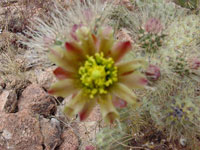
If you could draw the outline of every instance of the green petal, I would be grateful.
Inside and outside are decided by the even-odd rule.
[[[81,60],[82,61],[85,59],[86,55],[84,54],[84,50],[77,44],[75,43],[77,42],[66,42],[65,45],[67,53],[69,59],[76,59],[77,61]]]
[[[72,71],[76,71],[76,69],[77,63],[75,59],[74,60],[68,57],[70,56],[67,56],[67,53],[65,49],[59,46],[55,46],[51,48],[49,55],[49,59],[53,62],[58,66],[65,69],[66,70]]]
[[[112,102],[111,96],[109,95],[102,95],[100,96],[99,97],[98,102],[100,106],[102,115],[103,118],[106,123],[113,123],[118,117],[119,119],[119,115],[114,106]]]
[[[119,42],[114,45],[111,51],[111,56],[114,60],[116,62],[120,61],[125,55],[127,52],[131,50],[131,43],[130,41],[126,41],[124,42]]]
[[[75,78],[75,76],[73,72],[69,72],[69,71],[62,69],[64,68],[58,67],[53,71],[53,72],[57,79],[61,80],[69,78]]]
[[[97,51],[95,41],[92,35],[90,30],[86,27],[82,27],[77,30],[77,35],[80,41],[80,45],[84,51],[85,55],[90,54],[88,55],[92,55]]]
[[[99,48],[99,52],[103,52],[105,57],[111,52],[111,48],[113,47],[114,41],[113,32],[112,28],[108,27],[107,28],[100,30],[99,34],[98,32],[100,39]]]
[[[136,96],[131,89],[124,85],[125,84],[120,83],[116,83],[116,85],[115,83],[111,89],[110,89],[113,94],[114,95],[115,95],[122,99],[126,101],[130,104],[133,104],[134,105],[138,103],[137,101],[137,97]]]
[[[87,98],[90,100],[86,103],[85,103],[84,107],[82,109],[79,113],[80,120],[83,121],[87,118],[88,118],[88,117],[92,111],[94,107],[96,104],[96,100],[95,99],[91,99]]]
[[[83,92],[81,91],[79,91],[77,95],[72,98],[69,103],[65,106],[63,111],[65,115],[66,115],[71,118],[72,117],[79,113],[84,107],[84,106],[87,102],[88,101],[87,97],[85,97]]]
[[[66,80],[62,80],[57,82],[52,85],[48,92],[51,94],[58,96],[66,97],[72,94],[72,93],[77,91],[79,89],[74,85],[76,85],[74,80],[72,79],[64,79]]]
[[[135,88],[143,88],[146,84],[147,86],[147,80],[145,76],[139,72],[135,72],[127,75],[121,76],[119,76],[119,82],[122,83],[128,87],[132,89]]]
[[[118,69],[118,72],[119,76],[122,76],[130,74],[134,72],[138,69],[142,67],[146,67],[147,66],[147,62],[142,59],[136,59],[128,62],[122,63],[120,63],[116,65]]]

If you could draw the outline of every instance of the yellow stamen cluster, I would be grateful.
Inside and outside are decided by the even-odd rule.
[[[117,68],[114,64],[114,60],[111,58],[104,58],[104,57],[103,53],[97,53],[93,56],[88,56],[86,61],[85,61],[84,65],[79,68],[79,74],[82,85],[85,91],[89,94],[90,98],[95,98],[93,97],[97,94],[105,94],[108,92],[107,89],[110,86],[118,80],[117,75]]]

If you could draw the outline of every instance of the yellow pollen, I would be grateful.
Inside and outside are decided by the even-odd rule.
[[[84,65],[79,68],[79,72],[78,72],[83,88],[90,97],[91,98],[95,98],[93,97],[97,94],[106,94],[108,89],[113,83],[117,82],[117,68],[118,67],[114,66],[114,60],[111,58],[104,58],[103,53],[97,53],[93,56],[88,56],[86,61],[85,61]]]
[[[105,76],[105,71],[104,67],[100,66],[99,66],[94,69],[92,71],[91,77],[95,80],[102,77],[104,78]]]

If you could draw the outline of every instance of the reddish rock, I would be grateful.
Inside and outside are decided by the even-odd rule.
[[[0,116],[0,150],[43,150],[42,143],[43,143],[43,139],[42,135],[40,131],[40,127],[38,119],[30,114],[30,112],[26,111],[21,111],[21,112],[10,114],[1,113]]]
[[[60,139],[61,134],[61,130],[59,121],[53,118],[51,120],[43,118],[40,122],[41,131],[44,138],[44,142],[45,150],[53,150],[61,144],[61,137]]]
[[[71,129],[68,129],[64,130],[61,137],[63,141],[63,142],[58,149],[59,150],[78,150],[79,144],[78,138],[77,137]]]
[[[53,114],[55,114],[56,110],[56,102],[54,97],[47,94],[40,86],[36,84],[33,84],[29,86],[23,91],[18,103],[18,107],[19,111],[21,111],[25,109],[27,109],[33,112],[34,113],[40,114],[46,116]]]
[[[46,117],[50,115],[54,115],[56,111],[56,101],[54,97],[53,96],[45,95],[47,96],[42,97],[37,100],[37,102],[35,102],[31,103],[29,108],[33,111],[32,112],[42,115],[44,115]]]

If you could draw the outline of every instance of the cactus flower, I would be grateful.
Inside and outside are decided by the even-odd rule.
[[[143,60],[133,60],[129,62],[119,62],[123,57],[131,48],[131,44],[129,41],[121,42],[115,42],[113,35],[113,30],[110,28],[101,28],[96,35],[92,34],[88,27],[82,26],[75,31],[77,39],[72,38],[72,42],[67,42],[63,45],[56,45],[51,48],[49,58],[59,67],[53,72],[59,81],[52,85],[48,93],[58,96],[66,97],[72,95],[72,98],[69,103],[64,107],[64,112],[67,116],[72,117],[78,113],[81,121],[87,118],[96,104],[100,105],[102,116],[106,122],[112,122],[119,117],[119,115],[114,106],[125,106],[127,102],[128,104],[138,104],[136,96],[131,89],[143,87],[147,82],[145,78],[138,70],[138,69],[145,64]]]

